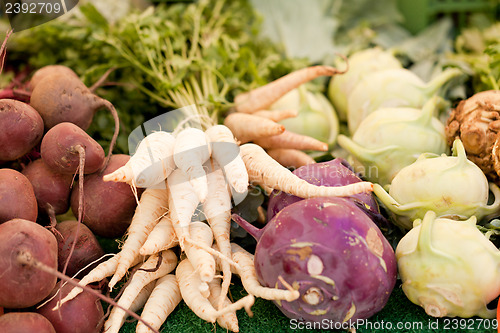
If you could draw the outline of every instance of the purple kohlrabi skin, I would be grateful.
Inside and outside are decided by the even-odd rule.
[[[362,181],[353,171],[352,168],[347,161],[341,158],[337,158],[332,160],[324,162],[311,164],[300,167],[293,171],[295,175],[311,184],[319,186],[339,186],[346,185]],[[281,210],[288,205],[305,199],[283,192],[279,192],[275,190],[270,196],[267,212],[268,222]],[[379,207],[372,193],[364,192],[348,197],[365,210],[368,215],[377,215],[377,218],[371,218],[378,223],[387,224],[383,219],[379,220],[380,214]]]
[[[347,198],[312,198],[299,201],[284,208],[271,220],[263,230],[255,252],[255,267],[261,284],[268,287],[286,288],[278,279],[279,275],[288,283],[300,291],[300,297],[293,302],[281,301],[276,302],[281,311],[288,317],[305,321],[319,321],[326,319],[341,323],[345,321],[354,322],[358,319],[366,319],[381,310],[385,305],[395,284],[397,267],[394,251],[379,229],[370,218]]]

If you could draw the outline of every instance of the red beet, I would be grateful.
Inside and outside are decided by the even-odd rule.
[[[11,169],[5,168],[0,170],[0,223],[16,218],[27,219],[25,220],[36,221],[38,213],[38,207],[36,198],[33,187],[27,177],[18,171]]]
[[[78,235],[77,241],[66,271],[66,275],[73,276],[84,267],[103,256],[105,253],[94,234],[92,232],[86,225],[82,224],[78,225],[78,221],[64,221],[57,224],[56,228],[59,232],[61,237],[57,236],[58,242],[58,261],[59,265],[58,270],[62,272],[70,252],[71,247],[74,241],[77,228],[78,226]],[[88,272],[92,267],[89,267],[86,271]]]
[[[45,134],[41,144],[41,157],[46,165],[53,170],[60,173],[69,174],[73,174],[79,169],[80,161],[80,153],[79,149],[83,149],[85,154],[84,173],[87,174],[95,172],[103,166],[105,156],[103,148],[91,137],[83,130],[74,124],[68,122],[64,122],[56,125]]]
[[[96,235],[111,238],[121,237],[128,227],[134,214],[137,203],[130,186],[128,184],[119,182],[104,182],[102,176],[110,173],[114,171],[125,164],[131,158],[127,155],[119,154],[112,156],[107,167],[103,172],[99,172],[86,176],[83,187],[84,195],[84,212],[83,221]],[[74,214],[78,214],[79,202],[79,187],[75,186],[71,195],[71,208]]]
[[[53,310],[59,299],[59,294],[46,304],[39,308],[37,312],[47,318],[52,324],[58,333],[95,333],[100,332],[102,326],[104,313],[102,305],[100,301],[96,296],[84,291],[72,300],[62,305],[59,310]],[[63,298],[72,290],[74,286],[67,284],[61,288]],[[53,295],[59,289],[60,283],[58,283],[52,294]]]
[[[56,332],[52,324],[43,316],[37,313],[33,312],[11,312],[0,316],[0,332],[5,333],[29,333],[33,332],[40,333],[56,333]]]
[[[26,103],[11,99],[0,99],[0,160],[9,161],[15,160],[30,152],[32,148],[36,146],[42,138],[44,126],[43,121],[39,113],[32,107]]]
[[[38,159],[29,163],[22,172],[29,180],[33,187],[40,211],[49,212],[52,208],[54,214],[57,215],[67,212],[69,208],[69,202],[71,190],[71,185],[73,177],[72,175],[63,174],[55,172],[44,163],[42,159]]]
[[[24,308],[32,306],[41,301],[49,295],[56,283],[56,276],[42,271],[32,266],[24,264],[20,261],[20,257],[24,258],[29,257],[55,270],[57,269],[57,242],[55,236],[45,228],[33,222],[21,219],[13,219],[0,225],[0,273],[0,306],[8,308]]]

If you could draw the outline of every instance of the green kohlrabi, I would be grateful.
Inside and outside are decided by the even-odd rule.
[[[380,184],[384,186],[390,184],[393,178],[402,168],[415,162],[422,153],[429,152],[439,154],[445,153],[447,149],[444,131],[444,126],[434,115],[439,106],[441,99],[437,96],[428,101],[422,109],[405,107],[393,108],[381,108],[367,116],[356,131],[351,139],[344,135],[338,135],[338,144],[349,153],[359,165],[354,164],[356,170],[361,164],[362,169],[357,170],[369,180]]]
[[[339,129],[339,122],[335,110],[329,100],[322,94],[318,92],[312,92],[305,86],[302,86],[289,92],[282,97],[269,108],[272,110],[282,110],[287,109],[294,110],[298,110],[298,116],[293,118],[289,118],[279,121],[284,125],[287,130],[300,134],[309,136],[326,143],[331,147],[335,144]]]
[[[349,56],[347,63],[349,68],[346,73],[332,77],[328,87],[328,96],[332,103],[338,115],[341,120],[347,120],[347,104],[348,98],[355,86],[364,76],[380,70],[403,68],[398,59],[389,52],[379,47],[375,47],[356,52]],[[339,68],[344,68],[345,65],[338,63],[335,65]]]
[[[362,120],[374,111],[381,107],[410,107],[419,108],[423,106],[428,99],[440,92],[445,84],[453,78],[462,74],[461,70],[454,68],[449,68],[445,70],[428,83],[426,83],[410,70],[402,68],[398,69],[390,69],[377,71],[366,75],[362,77],[352,90],[347,101],[347,117],[349,130],[351,134],[355,132]]]
[[[461,141],[457,139],[453,145],[453,156],[429,154],[422,154],[416,162],[402,169],[394,178],[387,193],[380,185],[375,185],[374,192],[383,203],[394,215],[395,223],[407,229],[411,228],[413,219],[423,218],[427,211],[432,210],[439,216],[456,219],[466,219],[474,215],[479,219],[489,214],[497,212],[500,207],[500,189],[493,183],[489,184],[486,177],[479,167],[467,159],[465,150]],[[492,204],[488,205],[489,189],[496,198]]]
[[[444,218],[436,218],[435,212],[429,211],[422,220],[416,220],[415,225],[401,240],[398,244],[396,250],[398,269],[402,282],[402,288],[406,296],[414,303],[423,307],[428,315],[435,317],[459,317],[466,318],[477,316],[484,318],[495,318],[496,309],[488,309],[487,305],[500,294],[500,280],[498,276],[500,269],[500,251],[476,227],[476,216],[464,221],[460,221]]]

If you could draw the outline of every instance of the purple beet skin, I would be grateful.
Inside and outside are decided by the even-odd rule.
[[[284,208],[262,229],[258,230],[254,227],[242,224],[258,240],[255,255],[255,266],[260,282],[263,286],[285,288],[278,280],[279,276],[299,291],[301,296],[293,302],[281,301],[275,303],[287,317],[298,320],[319,322],[325,319],[340,323],[347,321],[353,323],[358,319],[366,319],[381,310],[387,302],[396,281],[396,259],[393,249],[370,217],[351,201],[345,198],[333,197],[329,198],[312,198],[299,201]],[[234,218],[240,224],[239,218]]]
[[[305,165],[293,171],[295,175],[309,183],[319,186],[342,186],[362,181],[353,171],[347,161],[341,158],[337,158],[330,161]],[[275,191],[270,195],[267,212],[268,222],[281,210],[288,205],[305,199],[283,192]],[[363,192],[348,197],[355,202],[369,214],[380,215],[379,207],[372,193]],[[376,222],[386,223],[383,219]]]

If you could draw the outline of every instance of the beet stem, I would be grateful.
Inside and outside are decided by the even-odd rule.
[[[17,257],[18,262],[25,265],[28,265],[41,270],[47,273],[54,275],[60,279],[67,282],[76,287],[78,287],[91,294],[95,296],[113,306],[115,306],[126,312],[129,315],[138,320],[142,322],[150,329],[155,333],[159,333],[156,329],[152,328],[150,324],[145,321],[138,315],[130,310],[123,307],[110,298],[103,295],[99,292],[95,290],[88,286],[83,286],[69,277],[37,260],[32,256],[30,252],[23,251],[19,251]]]
[[[108,164],[112,154],[113,149],[116,143],[119,132],[120,125],[119,120],[118,114],[115,108],[112,103],[104,99],[101,99],[101,101],[102,105],[108,109],[111,113],[114,119],[115,123],[115,127],[113,136],[109,147],[109,151],[104,163],[103,168],[102,166],[101,172],[103,172],[106,168]]]
[[[108,77],[117,67],[114,66],[114,67],[109,68],[91,87],[89,87],[89,90],[93,93],[94,93],[96,89],[103,85],[105,81]]]

